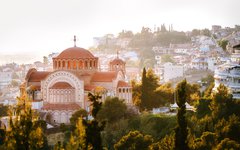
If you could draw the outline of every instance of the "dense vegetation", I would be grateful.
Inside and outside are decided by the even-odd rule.
[[[0,131],[0,141],[1,149],[40,149],[64,149],[68,150],[87,149],[94,149],[98,150],[105,149],[115,149],[119,150],[132,149],[149,149],[153,150],[162,149],[175,149],[184,150],[191,149],[196,150],[217,149],[240,149],[240,141],[239,137],[240,133],[240,101],[233,99],[225,86],[221,84],[216,91],[212,91],[213,86],[212,82],[207,84],[208,88],[202,93],[199,92],[199,86],[190,84],[184,80],[177,85],[175,90],[168,84],[160,85],[156,77],[151,70],[144,69],[142,74],[143,78],[141,83],[133,82],[133,96],[136,106],[129,107],[121,100],[116,97],[108,97],[102,104],[100,95],[89,94],[89,99],[92,105],[91,115],[92,119],[88,118],[87,112],[81,109],[73,114],[70,125],[66,125],[62,124],[60,132],[65,133],[65,138],[63,142],[56,142],[55,145],[48,145],[46,124],[45,121],[39,120],[36,113],[27,105],[25,96],[19,99],[19,103],[15,109],[17,120],[11,117],[10,122],[10,131],[3,128]],[[177,115],[167,114],[152,114],[150,110],[155,107],[166,106],[173,102],[174,93],[176,93],[176,102],[178,106]],[[186,101],[195,106],[196,111],[190,111],[186,109]],[[212,81],[210,77],[204,80]],[[135,108],[140,107],[140,112]]]

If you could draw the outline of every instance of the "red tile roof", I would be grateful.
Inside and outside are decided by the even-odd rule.
[[[84,88],[84,90],[89,91],[91,91],[95,89],[97,87],[93,85],[85,85]]]
[[[30,102],[42,102],[44,100],[40,99],[42,100],[30,100]]]
[[[51,72],[35,71],[37,72],[32,72],[30,75],[29,80],[28,78],[28,82],[39,82],[47,77]]]
[[[45,105],[42,107],[42,109],[47,110],[77,110],[81,108],[78,104],[74,103],[66,104],[51,104],[49,103]]]
[[[55,83],[52,87],[49,88],[54,89],[73,89],[73,88],[69,83],[65,82],[59,82]]]
[[[93,76],[91,81],[94,82],[112,82],[115,78],[116,80],[117,74],[117,72],[113,71],[111,72],[96,72]]]
[[[131,87],[129,84],[124,81],[120,81],[122,80],[118,81],[117,87]]]
[[[72,59],[87,58],[94,58],[93,54],[91,53],[87,50],[83,48],[77,47],[72,47],[70,48],[69,48],[61,52],[56,58],[59,59]]]

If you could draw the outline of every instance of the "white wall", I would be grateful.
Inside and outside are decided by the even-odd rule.
[[[167,82],[174,78],[181,77],[184,75],[184,67],[180,65],[174,65],[171,63],[165,63],[164,66],[164,72],[163,74],[164,78],[164,82]]]

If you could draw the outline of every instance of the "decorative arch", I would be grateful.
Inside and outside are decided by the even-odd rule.
[[[77,77],[77,76],[72,73],[65,71],[58,71],[54,72],[48,76],[47,77],[41,84],[42,84],[43,98],[44,101],[48,102],[49,98],[49,88],[53,86],[55,83],[60,82],[66,82],[70,84],[71,86],[75,88],[75,102],[80,104],[81,107],[85,106],[84,105],[84,82]]]

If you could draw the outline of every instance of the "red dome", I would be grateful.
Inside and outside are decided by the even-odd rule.
[[[65,59],[63,58],[68,59],[72,59],[87,58],[94,58],[93,54],[87,50],[83,48],[77,47],[73,47],[69,48],[61,52],[56,58]]]
[[[113,65],[117,64],[116,65],[122,64],[126,64],[125,63],[122,59],[116,58],[109,63],[111,64],[115,64]]]

